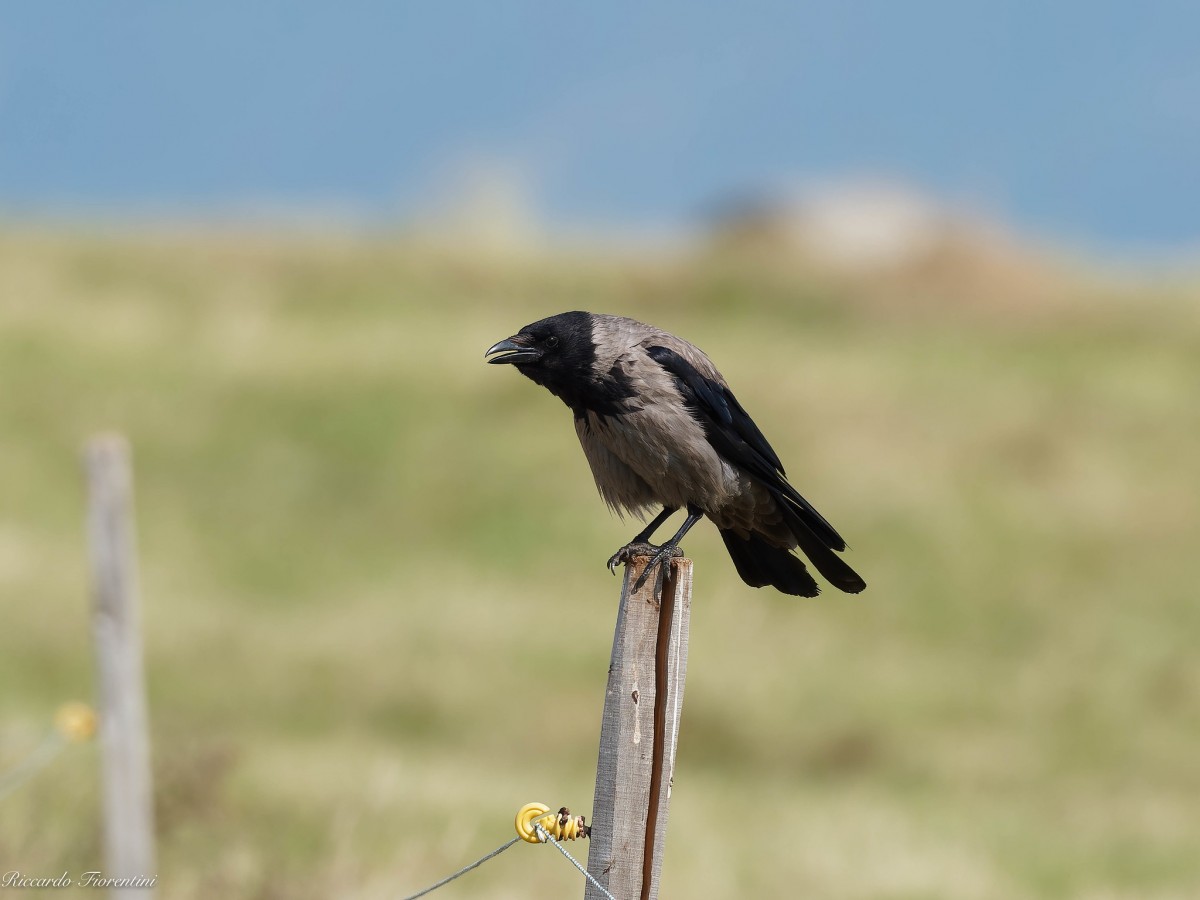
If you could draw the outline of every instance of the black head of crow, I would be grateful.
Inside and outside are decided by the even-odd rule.
[[[824,517],[786,481],[781,461],[707,356],[693,345],[666,332],[628,318],[576,311],[559,314],[529,325],[488,349],[489,363],[510,365],[560,398],[573,412],[576,431],[603,500],[612,508],[642,516],[661,507],[646,528],[609,560],[609,569],[637,554],[652,555],[646,574],[676,553],[683,536],[703,516],[715,523],[742,580],[755,587],[770,585],[785,593],[813,597],[820,589],[801,559],[790,551],[800,549],[824,578],[843,591],[856,593],[865,589],[865,581],[836,554],[846,549],[845,542]],[[647,544],[656,529],[681,507],[688,514],[679,531],[663,545]]]

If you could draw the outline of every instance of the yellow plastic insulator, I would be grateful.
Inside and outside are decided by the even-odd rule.
[[[77,702],[68,702],[59,707],[55,715],[54,722],[56,730],[67,740],[73,742],[83,742],[94,736],[97,728],[97,716],[93,709],[85,703]]]
[[[555,825],[557,830],[551,828],[551,833],[559,840],[565,840],[572,841],[587,836],[582,815],[572,817],[568,815],[555,817]]]
[[[563,806],[556,814],[543,804],[531,802],[520,809],[515,817],[515,828],[520,839],[533,843],[543,842],[545,838],[537,830],[535,826],[540,825],[548,835],[558,841],[572,841],[591,836],[584,816],[571,816],[569,810]]]
[[[554,818],[550,813],[549,808],[542,803],[527,803],[517,812],[514,823],[517,834],[522,840],[532,843],[539,843],[543,841],[534,828],[534,822],[539,819],[547,819],[540,824],[550,832],[552,822]]]

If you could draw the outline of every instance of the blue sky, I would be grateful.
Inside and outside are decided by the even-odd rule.
[[[890,0],[827,2],[461,2],[136,2],[70,3],[45,0],[0,5],[0,215],[103,210],[217,210],[261,202],[301,208],[335,206],[375,216],[409,213],[463,166],[498,160],[520,172],[550,221],[641,225],[682,223],[729,192],[864,173],[903,179],[949,199],[990,210],[1028,231],[1106,246],[1172,247],[1200,241],[1200,4],[1189,2]]]

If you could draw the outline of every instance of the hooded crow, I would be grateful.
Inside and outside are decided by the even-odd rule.
[[[865,581],[835,553],[846,550],[845,541],[821,514],[789,484],[777,455],[708,357],[694,345],[659,329],[628,318],[576,311],[558,314],[529,325],[485,351],[491,364],[508,364],[561,399],[572,412],[577,434],[603,500],[614,510],[640,516],[662,507],[645,529],[609,560],[609,569],[640,554],[653,557],[642,577],[679,552],[679,542],[699,519],[706,516],[717,526],[741,579],[753,587],[771,585],[786,594],[815,597],[820,589],[802,560],[789,551],[799,548],[825,579],[844,592],[856,593],[865,589]],[[655,531],[681,507],[687,514],[681,528],[663,545],[648,544]]]

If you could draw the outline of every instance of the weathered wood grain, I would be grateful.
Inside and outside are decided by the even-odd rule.
[[[640,557],[626,568],[614,639],[603,714],[588,863],[588,871],[619,900],[653,900],[657,895],[666,835],[686,671],[693,563],[687,559],[674,560],[669,576],[663,579],[661,604],[655,593],[654,577],[637,592],[631,589],[648,560]],[[588,883],[584,900],[602,900],[602,894]]]

